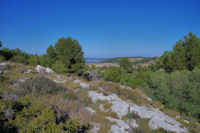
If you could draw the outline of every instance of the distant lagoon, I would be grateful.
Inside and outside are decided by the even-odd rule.
[[[84,63],[88,64],[101,63],[101,61],[87,61]]]

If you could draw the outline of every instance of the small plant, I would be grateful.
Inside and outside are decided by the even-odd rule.
[[[40,94],[54,94],[59,91],[64,90],[65,88],[57,84],[48,78],[47,78],[43,76],[37,76],[39,77],[34,77],[27,80],[19,86],[22,87],[24,90],[25,94],[28,93],[32,93],[37,95]]]

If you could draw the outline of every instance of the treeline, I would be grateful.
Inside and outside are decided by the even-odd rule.
[[[184,70],[182,69],[192,70],[196,67],[199,67],[200,65],[200,38],[199,38],[194,34],[191,32],[186,36],[184,36],[184,40],[179,40],[175,45],[173,48],[173,51],[166,51],[159,61],[157,62],[156,67],[161,68],[168,72],[172,72],[176,70]]]
[[[85,64],[84,53],[82,52],[82,48],[78,41],[69,37],[67,38],[60,38],[56,44],[54,45],[56,46],[50,45],[46,51],[46,54],[45,54],[41,56],[29,54],[18,49],[14,49],[2,48],[0,51],[0,60],[3,61],[11,61],[19,63],[28,64],[34,66],[39,64],[40,65],[51,68],[58,73],[75,73],[79,75],[83,74],[85,70]]]

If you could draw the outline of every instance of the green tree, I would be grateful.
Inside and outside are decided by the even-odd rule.
[[[2,47],[2,42],[0,40],[0,47]]]
[[[56,53],[55,48],[51,45],[50,45],[47,50],[46,53],[47,51],[47,64],[50,68],[52,65],[53,64],[56,62]]]
[[[72,73],[77,73],[79,75],[83,74],[85,67],[85,60],[83,56],[84,56],[83,51],[82,53],[82,48],[78,41],[74,40],[73,40],[69,37],[67,38],[60,38],[56,44],[55,46],[55,50],[57,54],[57,59],[62,62],[67,69],[67,72]]]
[[[29,64],[33,66],[40,64],[39,63],[39,57],[36,55],[31,55],[29,58]]]
[[[130,73],[132,72],[133,65],[131,61],[126,57],[125,58],[121,58],[119,64],[121,69],[122,68],[125,72]]]
[[[58,60],[52,65],[52,69],[57,73],[66,73],[67,71],[67,69],[63,63],[59,60]]]
[[[167,72],[171,72],[175,70],[181,70],[186,69],[193,70],[195,66],[199,65],[200,59],[200,38],[198,38],[195,34],[191,33],[188,34],[188,35],[184,37],[184,40],[179,40],[181,41],[176,42],[175,46],[173,47],[173,51],[171,52],[166,51],[160,60],[161,60],[162,64],[162,66]]]

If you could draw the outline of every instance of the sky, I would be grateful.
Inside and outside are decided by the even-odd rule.
[[[200,0],[0,0],[0,39],[2,42],[4,47],[11,48],[19,48],[24,51],[33,54],[45,54],[47,49],[50,44],[54,45],[60,37],[66,37],[70,36],[74,39],[78,40],[82,47],[85,57],[105,58],[131,56],[141,56],[150,57],[162,55],[165,50],[172,50],[174,44],[190,32],[194,33],[200,38]]]

